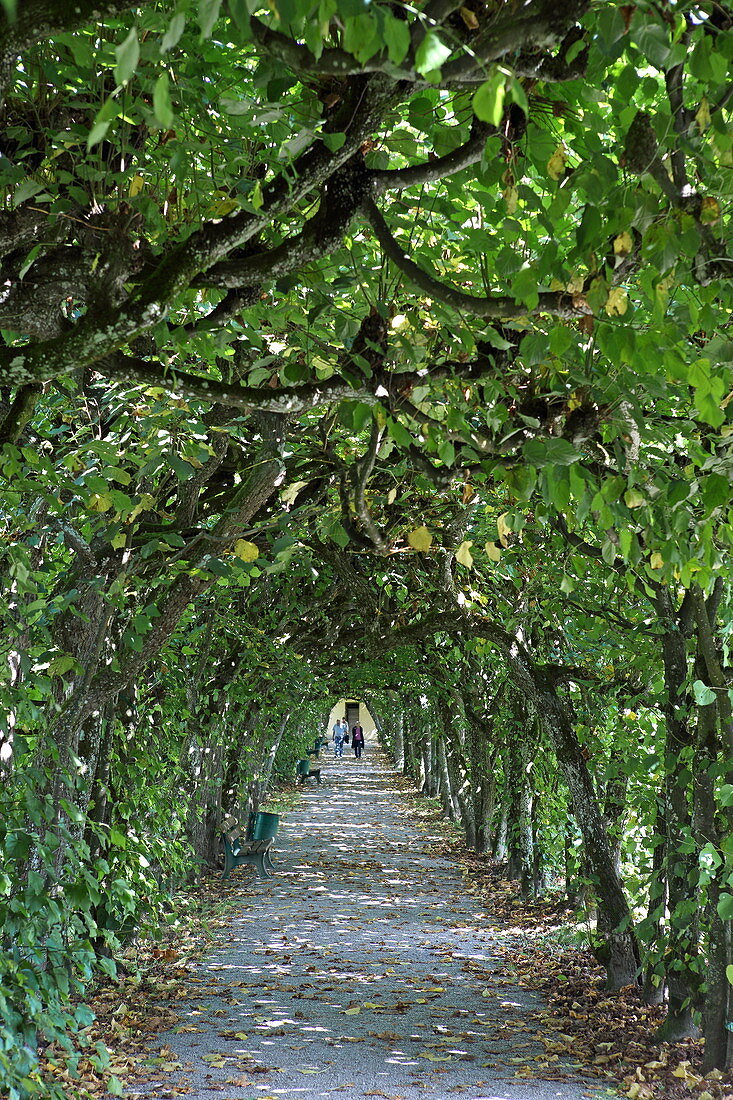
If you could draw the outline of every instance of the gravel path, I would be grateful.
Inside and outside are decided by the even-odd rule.
[[[550,1060],[536,1037],[537,1023],[528,1018],[543,1002],[509,982],[492,947],[496,934],[489,919],[465,893],[459,869],[435,853],[439,838],[413,822],[388,766],[372,751],[363,760],[326,758],[322,786],[307,785],[300,807],[282,820],[277,843],[277,876],[267,881],[254,880],[253,868],[235,870],[242,882],[241,899],[215,950],[195,975],[191,1003],[177,1006],[182,1021],[176,1031],[159,1036],[159,1068],[148,1083],[127,1095],[146,1099],[184,1095],[191,1100],[319,1100],[326,1097],[380,1097],[395,1100],[459,1097],[469,1100],[572,1100],[610,1095],[596,1083]]]

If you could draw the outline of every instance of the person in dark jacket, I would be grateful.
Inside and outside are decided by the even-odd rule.
[[[364,745],[364,734],[362,726],[358,723],[352,727],[352,742],[354,753],[357,759],[361,758],[362,752]]]

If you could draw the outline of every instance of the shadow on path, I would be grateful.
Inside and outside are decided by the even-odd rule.
[[[128,1094],[136,1097],[187,1096],[191,1100],[318,1100],[333,1096],[414,1100],[418,1097],[462,1097],[466,1100],[577,1100],[598,1093],[598,1086],[558,1064],[557,1071],[538,1068],[549,1059],[528,1016],[542,1001],[501,977],[502,960],[492,952],[492,922],[465,894],[459,869],[436,854],[439,838],[412,822],[405,799],[394,787],[394,774],[378,757],[325,759],[323,785],[304,788],[301,806],[282,821],[277,843],[277,875],[266,881],[251,880],[249,867],[236,872],[242,879],[241,899],[219,944],[194,977],[200,984],[190,1004],[178,1006],[182,1025],[161,1037],[167,1061],[157,1079]]]

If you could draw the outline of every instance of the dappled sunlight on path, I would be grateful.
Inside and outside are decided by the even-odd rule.
[[[359,761],[349,757],[324,760],[322,785],[304,788],[301,806],[283,820],[277,842],[276,876],[256,881],[247,867],[234,873],[242,884],[230,922],[215,950],[194,976],[190,1004],[179,1005],[180,1027],[161,1038],[160,1072],[129,1095],[138,1097],[173,1096],[227,1100],[319,1100],[329,1096],[394,1098],[461,1096],[469,1100],[578,1100],[592,1093],[594,1085],[550,1060],[528,1015],[540,1005],[535,996],[508,983],[492,950],[491,921],[463,892],[459,869],[439,855],[440,837],[414,819],[390,769],[374,754]]]

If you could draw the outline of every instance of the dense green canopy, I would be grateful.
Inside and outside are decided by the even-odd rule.
[[[469,845],[510,862],[526,891],[585,880],[599,907],[594,945],[614,987],[638,980],[668,997],[670,1035],[704,1023],[709,1066],[731,1064],[733,700],[730,684],[733,382],[731,214],[733,11],[716,0],[651,2],[429,0],[424,4],[331,0],[155,2],[3,0],[0,31],[2,113],[0,243],[0,496],[5,612],[2,634],[3,915],[10,952],[0,963],[0,1078],[13,1098],[40,1094],[35,1041],[81,1031],[87,1015],[68,998],[88,987],[125,921],[137,925],[151,889],[162,912],[168,881],[214,858],[222,808],[260,803],[275,772],[289,777],[339,694],[367,700],[396,759],[463,825]]]

